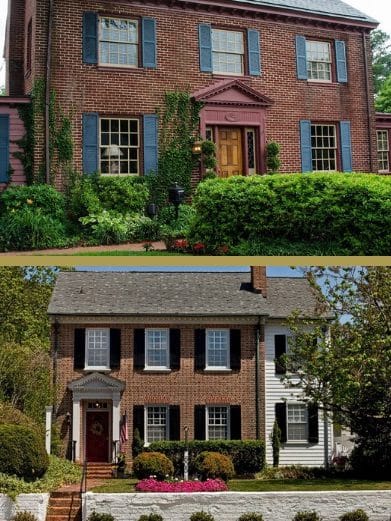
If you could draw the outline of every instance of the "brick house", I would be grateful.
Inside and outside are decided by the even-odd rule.
[[[387,174],[391,173],[390,153],[391,149],[391,113],[376,113],[377,146],[378,154],[378,171],[381,173]]]
[[[286,350],[289,333],[285,320],[294,310],[300,310],[305,317],[315,317],[316,299],[308,282],[300,278],[268,278],[264,267],[254,267],[250,273],[66,272],[59,275],[48,310],[52,325],[54,379],[57,391],[55,414],[67,456],[79,461],[108,462],[113,461],[120,448],[130,457],[134,428],[138,428],[145,443],[165,439],[176,440],[184,438],[184,428],[188,427],[189,439],[262,439],[266,440],[268,462],[272,458],[269,437],[276,417],[284,434],[280,463],[323,465],[331,453],[332,431],[316,408],[307,406],[298,400],[297,391],[285,387],[281,380],[278,359]],[[121,425],[129,434],[121,440]]]
[[[265,173],[265,147],[268,140],[274,140],[281,144],[282,172],[322,170],[359,171],[377,171],[375,118],[370,61],[370,31],[378,25],[375,21],[341,1],[308,0],[304,2],[293,0],[152,0],[146,3],[133,0],[121,3],[104,0],[63,0],[57,3],[46,0],[9,0],[8,36],[6,49],[8,94],[14,98],[29,96],[36,79],[46,79],[56,94],[62,110],[72,118],[75,168],[86,173],[100,171],[104,175],[143,175],[156,171],[158,155],[158,128],[157,109],[162,108],[164,93],[173,90],[190,91],[194,99],[204,102],[200,120],[200,136],[216,141],[219,175]],[[36,137],[35,168],[45,164],[45,132],[43,121]],[[202,174],[201,168],[194,175],[196,182]]]

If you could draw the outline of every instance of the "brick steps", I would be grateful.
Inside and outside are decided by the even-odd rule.
[[[51,493],[49,501],[48,510],[46,521],[81,521],[82,517],[82,508],[80,493],[71,491],[56,491]]]
[[[89,463],[87,466],[87,480],[92,479],[110,479],[113,475],[113,465],[110,463]]]

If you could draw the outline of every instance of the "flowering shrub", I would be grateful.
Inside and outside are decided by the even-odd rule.
[[[140,481],[135,487],[136,491],[141,492],[183,492],[187,493],[194,492],[219,492],[228,490],[227,486],[223,480],[219,479],[209,479],[205,481],[173,481],[169,482],[165,481],[159,481],[154,478],[149,478]]]

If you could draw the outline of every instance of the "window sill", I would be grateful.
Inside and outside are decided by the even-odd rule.
[[[155,368],[144,368],[143,371],[145,373],[170,373],[173,371],[169,368],[161,368],[163,369]]]
[[[312,443],[307,440],[303,440],[301,441],[288,441],[284,443],[283,444],[284,447],[292,447],[299,446],[301,447],[306,446],[317,445],[316,443]]]
[[[83,370],[87,372],[93,372],[108,373],[112,371],[111,368],[93,367],[85,367]]]
[[[97,64],[99,65],[95,65],[96,70],[100,71],[111,72],[129,73],[136,74],[145,74],[145,72],[149,71],[153,71],[157,70],[157,69],[137,67],[122,67],[113,65],[109,65],[105,66],[106,65]]]
[[[204,371],[206,373],[231,373],[232,371],[232,369],[226,368],[205,368]]]
[[[220,80],[227,79],[239,78],[247,80],[255,78],[257,76],[253,76],[246,74],[230,74],[216,73],[212,72],[212,77]]]
[[[312,86],[316,86],[329,87],[337,88],[341,85],[345,85],[338,82],[317,81],[314,80],[306,80],[307,84]]]

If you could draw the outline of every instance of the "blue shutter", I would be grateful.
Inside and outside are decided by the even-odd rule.
[[[98,18],[96,13],[92,12],[83,12],[83,62],[89,64],[98,64]]]
[[[297,75],[298,79],[306,80],[308,79],[307,68],[306,42],[305,37],[297,35],[296,38],[296,51],[297,71]]]
[[[352,161],[351,138],[351,128],[350,121],[341,121],[340,124],[341,148],[342,162],[342,170],[345,172],[352,172]]]
[[[153,114],[151,115],[144,115],[143,121],[144,131],[144,175],[148,175],[152,173],[156,173],[158,166],[158,120],[157,115]]]
[[[248,50],[248,56],[249,70],[249,74],[255,76],[260,76],[261,72],[261,64],[260,41],[260,34],[258,30],[247,30]]]
[[[345,42],[337,40],[335,42],[336,61],[337,77],[337,81],[341,83],[347,83],[348,79],[347,68],[346,53],[346,49]]]
[[[305,120],[301,120],[300,123],[301,150],[302,172],[311,172],[313,168],[312,167],[312,158],[311,135],[311,121]]]
[[[151,18],[142,18],[142,59],[143,67],[148,68],[157,69],[157,49],[156,26],[156,20]]]
[[[0,115],[0,183],[8,182],[9,178],[9,135],[10,129],[9,114],[5,115]]]
[[[199,36],[200,58],[200,68],[201,72],[213,72],[212,61],[212,30],[210,24],[199,24]]]
[[[91,174],[98,171],[98,114],[94,113],[84,113],[83,116],[83,172],[86,174]]]

